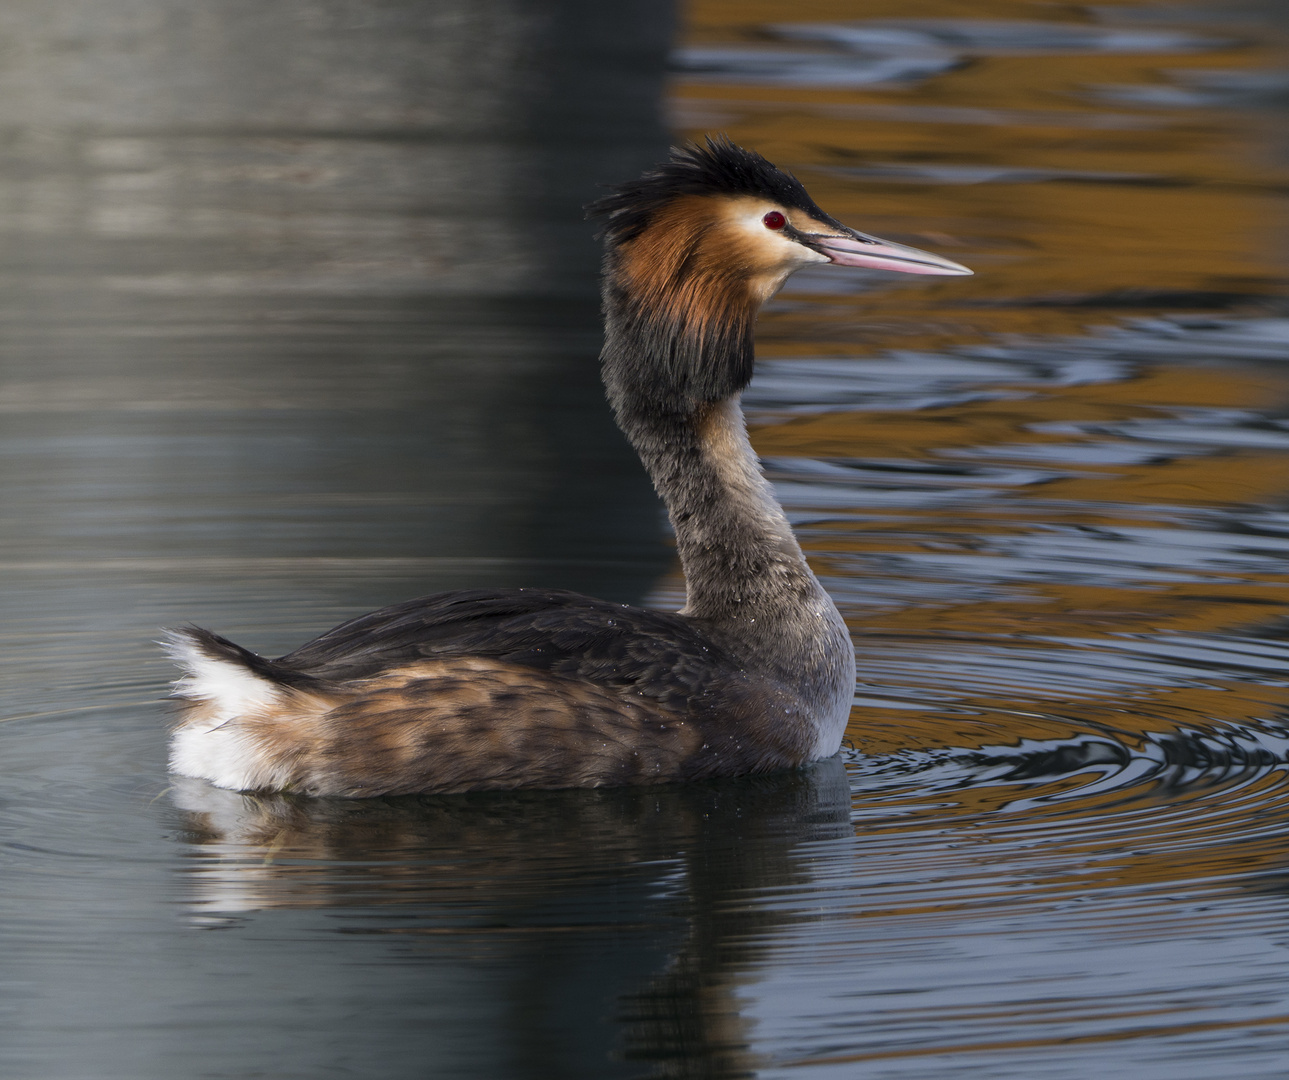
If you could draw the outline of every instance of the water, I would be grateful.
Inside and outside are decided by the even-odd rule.
[[[222,1],[193,16],[146,1],[107,16],[62,1],[8,9],[0,115],[0,423],[4,648],[0,788],[0,1069],[24,1080],[402,1077],[1251,1078],[1281,1076],[1289,1045],[1289,498],[1283,17],[1274,7],[920,5],[697,1],[686,10],[663,93],[671,14],[654,4],[281,4],[256,14]],[[859,228],[961,258],[978,276],[937,281],[840,270],[799,274],[762,317],[759,374],[746,400],[755,442],[810,555],[854,630],[861,682],[843,756],[792,775],[650,790],[499,794],[345,803],[243,797],[165,775],[166,667],[150,642],[160,626],[193,619],[273,654],[372,606],[470,584],[548,584],[673,606],[681,588],[647,483],[608,419],[596,383],[595,250],[575,207],[661,154],[660,98],[681,134],[721,129],[798,172],[824,207]]]

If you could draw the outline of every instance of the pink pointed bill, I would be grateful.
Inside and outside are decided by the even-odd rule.
[[[955,262],[921,250],[856,233],[854,237],[817,235],[811,237],[817,250],[827,255],[834,264],[929,275],[972,275],[973,271]]]

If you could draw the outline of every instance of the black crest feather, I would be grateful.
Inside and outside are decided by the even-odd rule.
[[[633,238],[645,229],[656,212],[677,196],[686,195],[728,196],[751,195],[771,199],[786,207],[799,209],[830,225],[843,227],[816,205],[800,182],[791,174],[778,168],[757,152],[737,146],[723,134],[706,137],[704,145],[690,143],[672,148],[670,159],[637,179],[612,188],[611,193],[586,206],[588,217],[607,217],[604,231],[610,243],[621,243]]]

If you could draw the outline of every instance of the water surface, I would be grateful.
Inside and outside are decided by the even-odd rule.
[[[284,5],[258,23],[230,3],[191,23],[144,4],[109,28],[59,3],[3,17],[12,43],[0,178],[0,389],[5,579],[0,1016],[4,1072],[29,1078],[606,1077],[1279,1077],[1289,1046],[1289,561],[1289,308],[1285,302],[1283,23],[1271,8],[867,3],[697,0],[683,15],[663,104],[680,134],[722,129],[800,174],[823,206],[866,231],[940,251],[978,270],[970,280],[819,271],[798,274],[761,319],[758,375],[745,401],[757,446],[815,566],[842,607],[858,647],[857,699],[843,755],[796,774],[653,790],[528,793],[343,802],[244,797],[165,775],[165,668],[150,643],[159,626],[194,619],[271,654],[371,607],[437,589],[478,584],[552,584],[674,607],[682,590],[647,483],[608,419],[596,382],[595,250],[575,206],[662,152],[659,102],[671,22],[652,4],[604,17],[583,5]]]

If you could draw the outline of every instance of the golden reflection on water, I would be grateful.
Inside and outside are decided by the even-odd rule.
[[[960,67],[900,86],[819,87],[742,84],[682,75],[674,86],[674,112],[690,137],[718,128],[799,173],[823,207],[857,227],[945,252],[977,270],[974,278],[883,282],[845,296],[788,292],[761,319],[760,357],[877,356],[889,350],[942,351],[1006,340],[1069,340],[1157,312],[1221,309],[1238,317],[1274,314],[1286,277],[1273,241],[1282,230],[1284,170],[1274,159],[1269,115],[1206,104],[1162,109],[1123,103],[1121,88],[1190,85],[1188,72],[1275,70],[1284,52],[1268,35],[1209,24],[1186,27],[1194,46],[1173,51],[1012,53],[963,48]],[[1289,446],[1177,445],[1137,460],[1060,462],[1060,448],[1104,442],[1138,426],[1220,408],[1274,416],[1289,399],[1289,374],[1276,365],[1180,356],[1132,360],[1123,374],[1073,385],[1002,383],[980,398],[918,408],[842,407],[800,415],[753,409],[755,447],[766,459],[856,459],[941,465],[957,460],[1032,461],[1045,445],[1056,451],[1051,475],[965,504],[872,506],[832,519],[824,508],[800,529],[821,572],[849,575],[857,594],[884,577],[890,557],[949,552],[970,559],[1057,531],[1187,528],[1188,517],[1280,508],[1289,489]],[[1066,664],[1096,665],[1098,645],[1110,655],[1127,636],[1239,634],[1274,624],[1289,611],[1289,576],[1271,558],[1168,580],[1168,573],[1126,576],[1121,583],[1017,572],[989,594],[959,589],[940,571],[933,594],[845,606],[860,652],[860,679],[925,697],[941,677],[934,662],[918,671],[916,659],[984,647],[1005,658],[1041,641],[1046,660],[982,687],[953,687],[952,707],[857,705],[849,733],[855,748],[876,755],[914,747],[1007,745],[1018,739],[1067,739],[1086,729],[1113,729],[1125,741],[1225,724],[1258,724],[1289,707],[1289,687],[1215,671],[1201,677],[1070,688],[1063,678]],[[1024,3],[870,2],[693,0],[686,19],[690,46],[789,47],[764,28],[783,23],[962,18],[1118,26],[1131,14]],[[981,787],[955,796],[979,811],[1006,799],[999,788]]]

